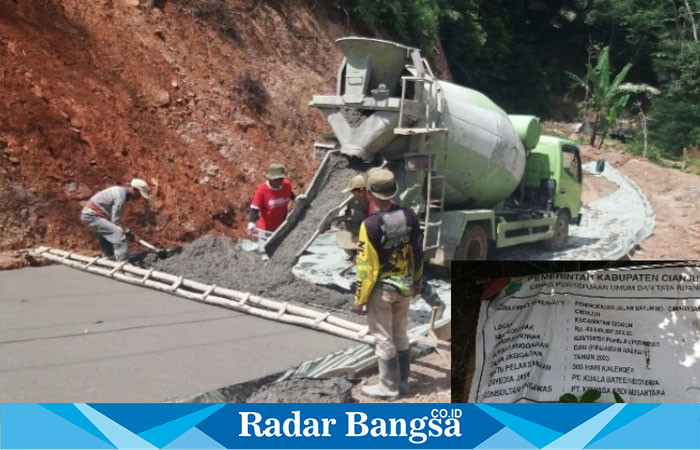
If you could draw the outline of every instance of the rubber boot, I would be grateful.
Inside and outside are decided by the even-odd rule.
[[[409,393],[409,383],[408,381],[410,373],[411,354],[409,349],[404,351],[398,351],[399,377],[399,390],[400,394],[405,394]]]
[[[361,387],[363,394],[372,397],[396,397],[400,394],[398,389],[399,381],[399,372],[398,359],[396,356],[387,360],[378,357],[379,379],[378,384]]]
[[[113,245],[114,253],[114,257],[117,262],[127,261],[129,255],[128,252],[128,244],[125,240]]]
[[[98,237],[100,244],[102,253],[102,257],[107,259],[114,260],[115,258],[114,253],[114,249],[112,245],[112,244],[102,237],[98,235]]]

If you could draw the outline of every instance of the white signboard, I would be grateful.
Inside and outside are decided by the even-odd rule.
[[[614,402],[613,390],[627,402],[700,402],[700,267],[664,267],[544,274],[514,280],[495,300],[482,302],[478,325],[476,344],[477,364],[470,392],[470,402],[556,402],[562,394],[572,393],[578,397],[588,389],[597,389],[602,393],[601,402]]]

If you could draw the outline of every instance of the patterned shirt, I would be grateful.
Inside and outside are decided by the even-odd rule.
[[[410,209],[392,205],[388,211],[374,213],[363,222],[360,229],[359,242],[360,249],[357,259],[357,283],[355,295],[355,305],[360,306],[366,304],[373,289],[378,282],[391,285],[404,296],[411,296],[414,285],[419,284],[421,280],[423,271],[423,258],[422,243],[423,235],[418,218]]]

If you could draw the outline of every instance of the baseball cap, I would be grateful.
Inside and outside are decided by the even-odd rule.
[[[147,183],[143,179],[135,178],[130,182],[131,187],[137,189],[142,197],[148,200],[149,200],[149,187]]]

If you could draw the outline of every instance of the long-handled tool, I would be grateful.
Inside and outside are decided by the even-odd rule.
[[[347,272],[349,270],[354,267],[355,263],[351,263],[345,267],[341,270],[332,274],[333,282],[335,284],[343,289],[347,291],[353,291],[354,283],[350,280],[349,280],[344,276]]]
[[[135,236],[134,239],[141,245],[145,247],[154,251],[159,252],[163,251],[163,249],[161,249],[151,244],[146,241],[139,238]]]
[[[168,250],[157,247],[144,240],[139,238],[135,236],[134,239],[141,245],[157,253],[158,258],[162,258],[167,257],[168,253]]]
[[[324,217],[319,224],[317,228],[313,234],[296,254],[294,258],[299,258],[318,236],[320,234],[328,229],[331,219],[336,216],[340,211],[348,205],[353,198],[354,197],[350,196],[337,206],[330,210]]]
[[[159,248],[148,242],[142,239],[130,230],[128,230],[126,234],[131,235],[132,239],[144,247],[145,247],[158,253],[159,257],[167,253],[167,250]]]

